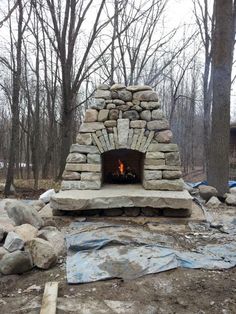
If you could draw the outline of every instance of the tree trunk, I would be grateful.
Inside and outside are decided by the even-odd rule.
[[[11,108],[12,114],[11,138],[10,142],[10,146],[9,159],[6,179],[6,183],[4,192],[6,196],[10,194],[10,189],[14,179],[14,174],[15,162],[19,160],[18,156],[19,152],[19,100],[20,90],[21,68],[21,61],[22,39],[23,9],[21,0],[18,0],[19,13],[17,41],[16,46],[17,46],[16,57],[16,68],[13,73],[13,85],[12,104]]]
[[[208,183],[213,186],[218,190],[219,196],[222,196],[228,189],[229,167],[229,145],[230,123],[230,101],[231,79],[232,64],[233,58],[234,37],[233,0],[215,0],[215,27],[213,35],[213,57],[212,61],[213,71],[213,93],[212,116],[212,121],[211,136],[209,158],[209,164]]]

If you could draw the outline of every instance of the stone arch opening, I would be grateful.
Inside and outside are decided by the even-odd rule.
[[[102,182],[105,184],[129,184],[142,183],[143,179],[144,159],[145,154],[140,152],[136,150],[128,149],[115,149],[117,150],[112,150],[102,153]]]

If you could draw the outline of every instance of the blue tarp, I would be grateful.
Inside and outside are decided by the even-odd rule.
[[[200,186],[201,185],[208,185],[208,182],[206,181],[200,181],[195,183],[191,182],[186,182],[187,184],[194,188],[196,188]],[[236,186],[236,181],[228,181],[228,184],[229,188],[234,187]]]
[[[234,241],[224,244],[211,244],[197,247],[194,251],[188,251],[178,248],[172,237],[147,231],[141,228],[129,226],[98,223],[72,223],[75,230],[74,234],[68,235],[66,239],[68,252],[67,261],[67,279],[68,283],[83,283],[113,278],[134,279],[148,274],[161,272],[179,267],[188,268],[221,269],[227,269],[236,266],[236,242]]]

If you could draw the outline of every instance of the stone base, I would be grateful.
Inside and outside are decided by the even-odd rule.
[[[98,209],[120,208],[125,207],[144,207],[176,209],[187,210],[191,212],[192,208],[192,198],[188,191],[162,191],[146,190],[140,185],[112,185],[104,185],[100,190],[77,190],[61,191],[51,198],[50,206],[54,209],[68,211]]]

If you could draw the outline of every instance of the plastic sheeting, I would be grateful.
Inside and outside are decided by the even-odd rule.
[[[193,188],[197,188],[201,185],[208,185],[208,182],[206,181],[201,181],[197,182],[194,182],[196,183],[190,182],[185,182],[185,183]],[[228,184],[229,188],[235,187],[236,185],[236,181],[228,181]]]
[[[148,274],[161,272],[179,267],[188,268],[221,269],[227,269],[236,266],[236,241],[224,244],[216,245],[210,244],[203,247],[198,247],[193,251],[184,251],[178,247],[173,238],[169,236],[153,233],[140,228],[122,225],[116,225],[101,223],[88,223],[73,223],[74,233],[66,237],[68,251],[67,262],[67,279],[68,283],[84,283],[112,278],[134,279]]]

